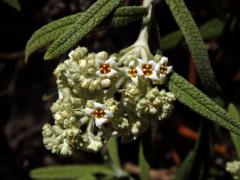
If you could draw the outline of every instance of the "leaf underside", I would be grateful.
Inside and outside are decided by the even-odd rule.
[[[214,122],[217,123],[222,126],[236,134],[240,134],[240,123],[234,120],[234,118],[212,100],[182,77],[177,74],[178,73],[173,73],[170,78],[167,84],[167,85],[169,89],[176,97],[179,101],[188,107],[193,111]]]

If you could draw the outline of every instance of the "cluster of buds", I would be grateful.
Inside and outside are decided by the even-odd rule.
[[[101,149],[106,141],[112,136],[119,136],[125,139],[132,140],[136,139],[138,135],[146,130],[149,126],[152,119],[157,119],[161,120],[166,118],[171,114],[175,97],[171,92],[167,92],[162,88],[162,84],[166,81],[168,75],[172,70],[172,66],[168,66],[168,59],[160,55],[155,55],[154,57],[143,48],[139,47],[134,47],[119,53],[110,55],[104,51],[97,53],[89,53],[87,48],[79,47],[69,53],[69,59],[58,65],[54,72],[57,79],[58,93],[58,98],[51,108],[55,121],[55,125],[45,124],[43,128],[43,141],[47,149],[55,153],[66,155],[71,155],[75,150],[80,149],[95,152]]]
[[[240,178],[240,161],[238,161],[234,160],[236,161],[227,162],[226,166],[226,170],[231,174],[234,180],[239,180]]]

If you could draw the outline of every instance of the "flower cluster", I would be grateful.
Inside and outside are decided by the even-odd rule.
[[[240,161],[234,161],[230,162],[227,162],[226,169],[233,177],[234,180],[239,180],[240,178]]]
[[[95,152],[102,148],[105,142],[112,136],[120,136],[124,139],[130,141],[136,139],[138,135],[147,129],[152,119],[157,119],[161,120],[166,118],[171,114],[175,97],[171,92],[167,92],[162,88],[162,84],[166,81],[168,75],[172,70],[172,66],[168,66],[168,58],[158,55],[153,57],[146,52],[143,48],[135,47],[122,53],[109,55],[106,51],[95,53],[89,53],[87,48],[79,47],[69,53],[69,59],[58,65],[54,72],[57,79],[58,93],[58,99],[52,106],[51,110],[55,120],[55,125],[45,124],[43,128],[43,141],[47,149],[51,150],[53,153],[57,153],[65,155],[71,155],[77,149],[81,149]]]

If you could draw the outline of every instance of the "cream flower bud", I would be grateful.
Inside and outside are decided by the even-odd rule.
[[[108,53],[104,51],[103,51],[101,52],[100,52],[96,54],[96,58],[102,61],[106,61],[108,57]]]
[[[133,125],[131,129],[131,131],[133,135],[137,135],[139,133],[141,125],[141,123],[142,122],[138,121],[134,124]]]
[[[102,87],[105,88],[110,87],[111,83],[111,80],[109,79],[102,79],[101,82]]]

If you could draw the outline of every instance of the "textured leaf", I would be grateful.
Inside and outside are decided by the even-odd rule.
[[[175,180],[186,180],[189,175],[190,169],[195,156],[195,153],[192,151],[190,151],[186,158],[184,160],[181,165],[177,171],[175,177],[176,175]]]
[[[202,84],[204,88],[207,92],[212,94],[215,93],[216,89],[216,83],[214,75],[209,59],[207,51],[200,33],[198,28],[192,17],[183,0],[165,0],[169,7],[173,16],[179,27],[184,36],[184,37],[192,55],[195,62],[198,73]]]
[[[34,32],[34,33],[28,41],[25,50],[25,60],[27,60],[30,55],[35,51],[54,41],[58,36],[67,30],[71,24],[72,24],[80,17],[82,13],[78,13],[73,15],[67,16],[58,20],[56,20],[44,26],[38,30]]]
[[[113,161],[114,165],[118,167],[119,169],[121,166],[121,164],[120,163],[118,150],[117,141],[116,137],[111,137],[113,138],[110,138],[107,144],[107,146],[108,152],[110,156],[112,161]]]
[[[169,89],[176,97],[179,101],[190,108],[190,109],[206,118],[213,121],[213,122],[217,123],[231,131],[235,133],[240,135],[240,123],[235,121],[233,117],[230,115],[222,108],[209,98],[203,93],[195,87],[182,77],[177,74],[178,73],[173,73],[170,78],[167,84],[167,85]]]
[[[72,47],[76,45],[76,43],[104,20],[119,4],[120,0],[98,0],[85,12],[80,17],[69,29],[58,37],[49,48],[44,57],[44,59],[49,60],[47,59],[52,59],[62,54],[68,50]]]
[[[233,142],[236,149],[237,155],[239,160],[240,158],[240,136],[235,134],[231,133],[231,137]],[[240,122],[240,115],[237,109],[234,104],[229,104],[228,109],[229,114],[230,114],[234,117],[237,122]]]
[[[204,39],[208,39],[215,38],[221,35],[224,27],[224,24],[218,19],[213,19],[208,22],[207,22],[201,26],[200,27],[199,29],[201,34],[203,38]],[[182,35],[181,31],[176,31],[164,36],[161,40],[161,48],[164,50],[170,49],[175,47],[180,43],[183,38],[183,33]]]
[[[25,51],[25,61],[27,61],[30,55],[37,50],[51,43],[59,37],[59,35],[63,34],[69,27],[79,19],[82,13],[82,12],[76,14],[64,17],[60,19],[54,21],[46,25],[34,32],[34,33],[31,37],[27,43]],[[147,13],[147,9],[139,6],[127,6],[123,7],[120,7],[116,9],[116,10],[113,14],[109,19],[107,23],[111,25],[112,26],[123,26],[133,21],[135,21],[141,19]]]
[[[93,175],[96,174],[113,175],[113,171],[110,168],[103,165],[66,165],[64,166],[52,166],[34,169],[30,173],[31,178],[36,179],[73,179],[90,180],[95,179]]]
[[[10,6],[18,11],[22,10],[21,9],[21,8],[20,4],[18,0],[1,0]]]
[[[145,158],[142,145],[140,142],[139,154],[139,158],[140,174],[140,179],[143,180],[149,180],[150,178],[149,179],[150,175],[150,165],[149,167],[148,163]]]

